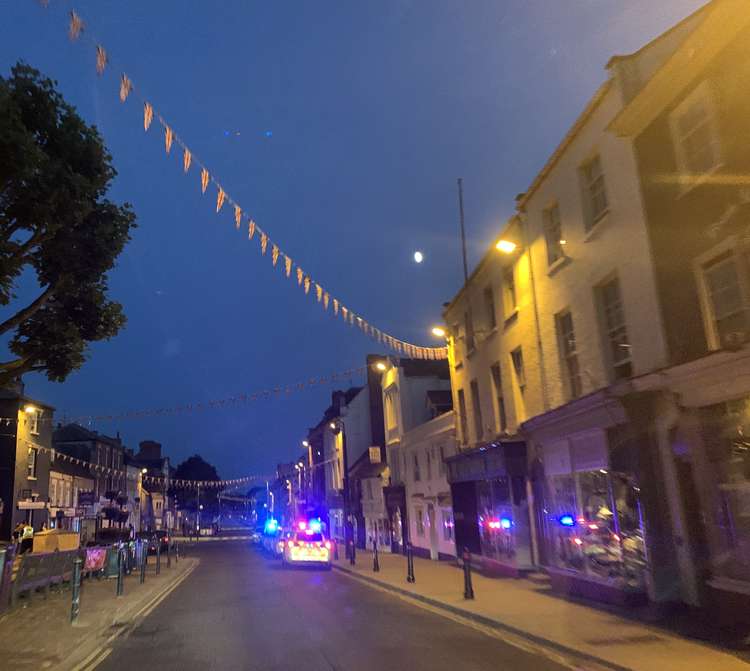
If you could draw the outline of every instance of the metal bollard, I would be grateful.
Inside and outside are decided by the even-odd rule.
[[[140,566],[140,584],[144,584],[145,580],[146,567],[148,556],[148,546],[141,543]]]
[[[168,542],[167,553],[167,568],[171,568],[171,552],[172,544]]]
[[[160,575],[160,562],[161,544],[160,540],[157,540],[156,549],[156,575]]]
[[[350,542],[350,547],[349,558],[351,566],[355,565],[356,553],[355,543],[353,539]]]
[[[415,581],[414,571],[413,554],[412,544],[408,541],[406,546],[407,552],[407,577],[406,579],[408,583],[414,583]]]
[[[180,544],[175,541],[174,545],[175,553],[175,563],[177,564],[179,561],[179,545]]]
[[[333,541],[334,556],[334,560],[337,561],[339,560],[339,554],[338,545],[339,545],[337,541]]]
[[[116,594],[119,597],[123,595],[124,589],[125,558],[125,550],[121,545],[118,549],[117,573]]]
[[[83,563],[83,559],[80,557],[76,557],[73,564],[72,588],[71,623],[75,623],[78,619],[80,608],[80,596],[81,578]]]
[[[378,553],[378,549],[377,540],[373,538],[373,572],[379,572],[380,570]]]
[[[474,594],[471,573],[471,554],[468,548],[465,547],[463,554],[464,584],[464,599],[474,599]]]

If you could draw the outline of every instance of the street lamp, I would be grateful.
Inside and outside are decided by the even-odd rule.
[[[495,246],[497,250],[503,253],[508,254],[512,253],[516,250],[517,244],[509,240],[503,239],[499,239]]]
[[[146,468],[142,468],[141,471],[142,474],[146,474],[148,471],[148,469]]]
[[[445,328],[438,326],[434,326],[431,331],[434,336],[439,338],[443,338],[446,337],[447,332],[446,332]]]
[[[305,440],[302,441],[302,446],[306,448],[309,448],[309,441]]]
[[[378,371],[383,372],[387,370],[387,368],[386,364],[382,361],[378,361],[375,365],[375,367]]]
[[[36,406],[32,404],[26,404],[24,408],[24,412],[28,414],[32,414],[36,412],[37,410]]]

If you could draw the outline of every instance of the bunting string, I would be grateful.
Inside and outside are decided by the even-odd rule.
[[[410,357],[426,359],[447,359],[447,347],[425,347],[412,344],[396,338],[374,327],[360,315],[342,304],[340,300],[332,297],[336,317],[340,308],[345,322],[352,325],[356,322],[362,332],[399,353],[407,353]],[[234,210],[235,225],[240,228],[237,222],[248,210],[235,201],[224,189],[203,163],[199,160],[186,144],[173,130],[173,126],[157,115],[160,123],[165,129],[165,139],[166,153],[170,153],[172,142],[176,142],[183,150],[183,170],[187,173],[193,160],[201,166],[201,190],[204,195],[209,184],[213,184],[217,191],[216,212],[219,213],[225,200],[233,206]],[[260,229],[252,218],[248,218],[248,240],[252,241],[257,228],[259,233],[261,254],[265,256],[269,242],[272,246],[272,266],[276,267],[279,255],[284,254],[286,277],[290,277],[292,265],[296,266],[298,285],[303,285],[306,296],[310,292],[310,287],[313,283],[316,288],[315,294],[317,303],[322,303],[327,310],[329,293],[325,290],[323,285],[316,281],[298,265],[275,242],[271,241],[268,233]],[[84,29],[85,24],[82,19],[75,11],[71,11],[68,32],[72,41],[77,41]],[[131,79],[124,72],[120,79],[119,93],[121,101],[125,102],[131,93],[138,94]],[[97,72],[103,75],[106,64],[112,60],[101,44],[94,42],[97,56]],[[151,101],[143,100],[144,108],[144,131],[148,131],[154,117],[154,109]],[[321,302],[321,295],[325,298]]]
[[[188,403],[109,414],[72,416],[66,417],[65,421],[83,425],[107,421],[115,421],[197,413],[209,410],[242,406],[252,402],[261,401],[279,397],[308,389],[336,383],[350,383],[354,378],[364,374],[367,369],[365,365],[317,377],[313,377],[291,384],[276,386],[252,393],[242,393],[231,396],[192,403]],[[20,421],[25,422],[31,421],[23,412],[19,412],[19,417],[0,417],[0,427],[12,425]],[[37,421],[48,422],[59,421],[50,416],[42,415]]]

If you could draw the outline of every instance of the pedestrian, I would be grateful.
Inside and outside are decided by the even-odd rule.
[[[21,541],[20,554],[33,550],[33,542],[34,528],[29,524],[27,523],[23,525],[23,529],[21,535]]]

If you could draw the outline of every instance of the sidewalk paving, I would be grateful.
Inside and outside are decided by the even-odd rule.
[[[143,585],[139,581],[139,573],[135,571],[125,579],[123,597],[116,597],[116,579],[88,578],[82,582],[79,618],[75,624],[70,623],[72,595],[69,583],[64,588],[53,588],[46,600],[41,592],[30,597],[21,597],[14,608],[0,616],[0,657],[3,668],[18,670],[33,669],[72,669],[103,645],[112,634],[125,628],[150,605],[194,569],[199,560],[191,557],[184,557],[167,569],[166,560],[162,558],[160,575],[155,575],[155,557],[151,556]]]
[[[591,663],[609,668],[643,671],[665,671],[671,669],[683,671],[750,671],[750,665],[729,651],[684,638],[669,631],[570,600],[550,592],[545,582],[531,579],[491,578],[472,573],[475,600],[463,599],[463,571],[454,564],[414,558],[415,583],[406,583],[406,561],[405,556],[379,553],[380,572],[374,573],[372,552],[357,550],[356,566],[352,567],[342,554],[334,564],[336,568],[454,614],[460,615],[544,647],[548,647],[574,659],[588,658]]]

